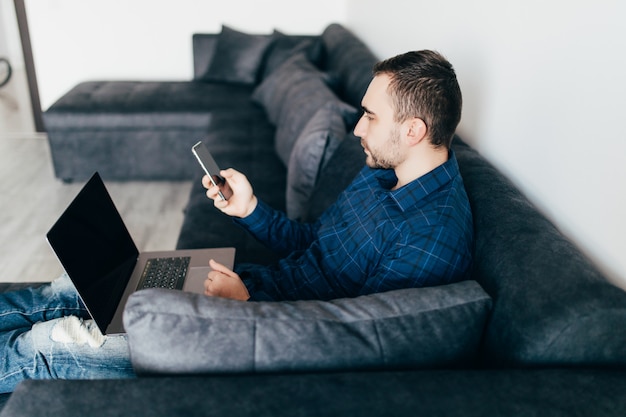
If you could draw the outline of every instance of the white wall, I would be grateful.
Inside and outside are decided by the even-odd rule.
[[[626,106],[626,2],[615,0],[473,0],[447,0],[412,2],[397,0],[348,0],[348,24],[381,58],[414,49],[435,49],[447,56],[456,68],[464,96],[464,111],[459,133],[516,183],[535,204],[545,213],[617,283],[626,289],[626,141],[623,121]]]
[[[617,283],[626,288],[626,172],[626,143],[621,123],[626,106],[626,14],[626,3],[619,0],[449,0],[427,1],[320,0],[313,2],[274,0],[259,2],[254,0],[210,1],[192,0],[166,1],[132,0],[26,0],[26,4],[43,109],[78,82],[89,79],[189,79],[192,73],[191,38],[192,32],[217,32],[222,22],[245,31],[269,32],[275,27],[290,33],[319,33],[330,21],[342,22],[357,33],[382,58],[413,49],[438,49],[455,65],[464,95],[464,113],[459,133],[508,176],[545,213]]]
[[[195,32],[218,33],[223,23],[244,31],[269,34],[275,27],[287,33],[319,33],[332,21],[345,22],[345,2],[341,0],[318,0],[314,2],[301,2],[286,0],[233,0],[225,1],[179,0],[175,1],[159,0],[26,0],[26,7],[42,106],[44,110],[78,82],[97,79],[180,80],[190,79],[192,75],[191,35]]]

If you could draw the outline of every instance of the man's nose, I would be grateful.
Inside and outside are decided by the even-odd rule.
[[[354,135],[360,138],[363,138],[366,130],[365,127],[365,119],[362,115],[361,117],[354,128]]]

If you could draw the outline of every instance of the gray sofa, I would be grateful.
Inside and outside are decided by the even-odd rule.
[[[280,303],[244,303],[158,290],[139,291],[127,303],[125,318],[133,361],[140,378],[121,381],[23,381],[13,393],[1,415],[106,415],[317,416],[321,415],[554,416],[626,416],[626,292],[609,283],[599,270],[505,178],[477,152],[456,136],[453,144],[473,211],[476,238],[472,280],[448,286],[403,290],[350,299]],[[330,25],[320,36],[294,40],[274,33],[263,60],[269,63],[273,45],[283,65],[260,66],[254,80],[244,85],[207,76],[207,67],[233,75],[206,57],[218,57],[220,36],[201,35],[207,45],[204,56],[196,56],[196,79],[234,90],[227,109],[220,108],[218,98],[208,113],[210,121],[202,136],[221,166],[233,166],[247,174],[260,198],[301,221],[313,221],[330,204],[364,164],[364,155],[351,131],[376,58],[361,41],[340,25]],[[277,258],[212,207],[200,185],[200,174],[185,144],[184,158],[195,177],[177,247],[237,246],[237,262],[271,263]],[[77,139],[76,146],[90,146]]]

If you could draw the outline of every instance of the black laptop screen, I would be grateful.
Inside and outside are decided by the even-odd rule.
[[[72,280],[91,315],[103,333],[111,321],[137,260],[138,251],[100,176],[96,172],[79,193],[47,234],[47,238],[65,270]]]

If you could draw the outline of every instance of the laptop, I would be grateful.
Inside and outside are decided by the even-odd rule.
[[[129,296],[136,290],[156,286],[203,294],[205,281],[211,269],[208,265],[210,258],[232,269],[234,262],[235,248],[176,250],[140,253],[112,200],[99,174],[96,171],[45,236],[67,274],[74,284],[85,306],[103,334],[113,334],[124,333],[122,317],[124,307]],[[156,269],[155,279],[151,271]]]

